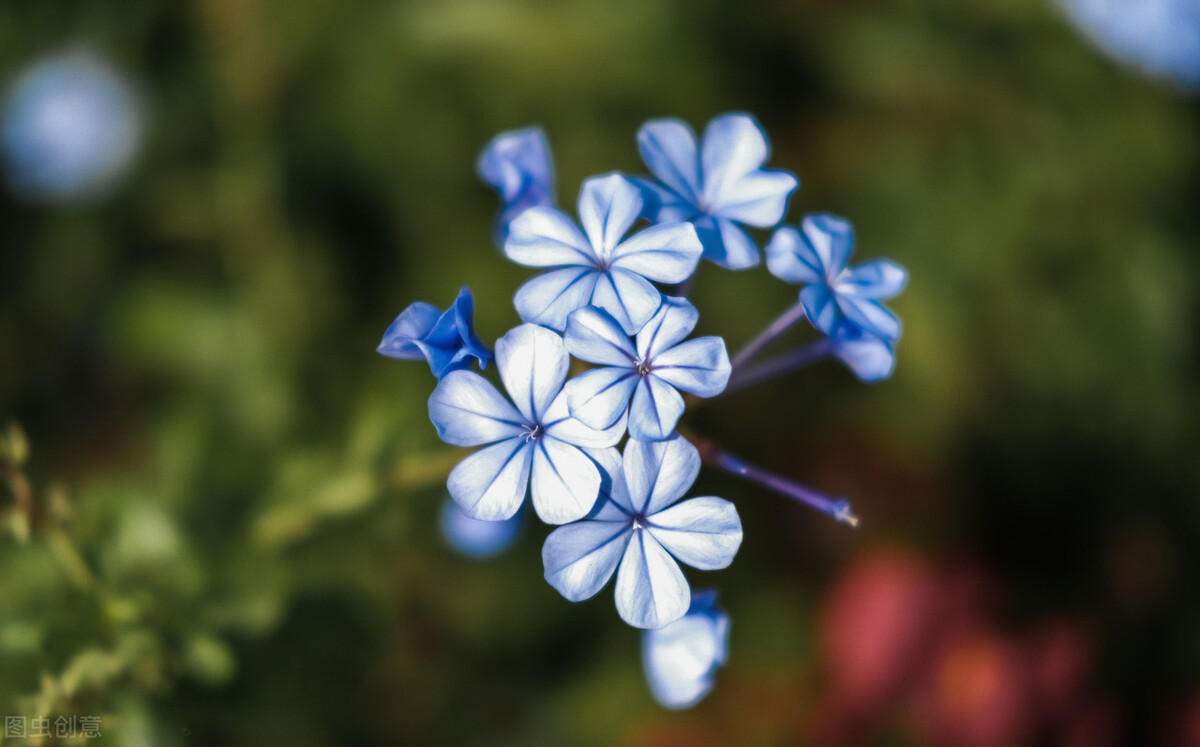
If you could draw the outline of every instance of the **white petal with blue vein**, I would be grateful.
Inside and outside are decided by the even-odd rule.
[[[617,574],[615,597],[617,610],[623,620],[635,627],[652,629],[664,626],[682,617],[689,607],[689,586],[677,563],[657,541],[645,531],[635,531],[627,546]]]
[[[701,464],[700,456],[696,448],[682,436],[674,434],[668,440],[652,442],[630,440],[625,447],[623,462],[624,472],[631,503],[638,512],[648,516],[654,514],[683,496],[692,485],[699,473]]]
[[[579,601],[592,597],[602,589],[616,570],[623,556],[632,530],[628,521],[613,522],[605,521],[582,521],[556,528],[547,538],[542,553],[545,579],[569,601]]]
[[[724,342],[720,337],[710,336],[686,341],[665,351],[654,358],[651,376],[660,378],[679,390],[701,397],[712,397],[724,391],[731,373],[731,365]]]
[[[504,252],[512,261],[526,266],[545,267],[576,265],[594,267],[598,260],[588,240],[569,217],[557,209],[547,206],[535,206],[524,211],[510,224],[509,233],[504,245]]]
[[[550,327],[557,330],[563,330],[571,313],[587,305],[592,297],[600,273],[588,267],[569,267],[543,273],[532,278],[524,283],[514,296],[514,306],[523,321]]]
[[[456,446],[475,446],[493,442],[520,434],[526,420],[496,389],[492,384],[478,374],[468,371],[455,371],[444,375],[428,401],[429,415],[443,441]]]
[[[670,437],[685,408],[684,400],[677,390],[661,379],[653,375],[642,377],[635,389],[629,411],[629,431],[632,438],[641,441],[659,441]]]
[[[497,341],[495,354],[498,370],[507,390],[515,405],[530,423],[538,423],[550,404],[560,391],[565,380],[569,361],[569,357],[558,334],[535,324],[523,324],[511,330]]]
[[[531,469],[531,446],[520,436],[484,448],[464,458],[450,473],[447,486],[452,497],[465,514],[472,518],[491,521],[511,518],[518,510],[526,495]]]
[[[680,562],[701,570],[715,570],[727,567],[731,564],[743,538],[742,528],[737,511],[731,502],[715,497],[697,497],[678,503],[648,517],[650,533]]]
[[[597,466],[581,449],[552,437],[546,436],[535,442],[531,480],[531,490],[534,509],[542,521],[552,524],[563,524],[583,518],[594,507],[599,492],[601,480]]]

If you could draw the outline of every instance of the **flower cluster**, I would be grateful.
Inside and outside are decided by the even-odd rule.
[[[715,591],[693,594],[680,564],[708,572],[731,565],[744,536],[734,503],[716,496],[687,497],[705,462],[854,524],[849,505],[742,461],[696,434],[678,431],[688,399],[718,397],[830,356],[841,360],[862,380],[875,381],[890,375],[901,324],[882,303],[902,290],[907,273],[895,263],[880,259],[849,267],[854,234],[848,222],[825,213],[805,217],[797,228],[780,225],[799,180],[785,171],[765,168],[771,151],[760,125],[746,114],[728,114],[711,121],[699,142],[688,125],[676,120],[651,120],[638,131],[637,144],[651,178],[613,173],[584,180],[573,217],[555,206],[553,166],[545,136],[535,128],[497,135],[477,164],[480,175],[502,198],[496,233],[508,260],[542,270],[518,289],[512,302],[522,322],[496,341],[494,355],[473,332],[473,297],[465,287],[446,312],[424,303],[411,304],[388,329],[378,351],[394,358],[425,358],[438,382],[428,401],[429,416],[443,442],[476,449],[449,473],[447,486],[453,505],[442,521],[446,536],[470,555],[494,554],[512,540],[526,497],[540,521],[557,526],[545,540],[542,555],[546,581],[571,602],[595,597],[615,575],[615,606],[622,620],[644,631],[643,660],[654,697],[669,708],[688,707],[709,692],[715,669],[726,660],[728,616],[716,607]],[[777,278],[801,285],[798,302],[732,359],[721,336],[693,336],[701,314],[685,296],[702,258],[726,269],[746,269],[761,263],[760,245],[748,229],[777,229],[766,245],[767,267]],[[761,363],[758,354],[803,318],[821,334],[816,341]],[[493,381],[471,369],[485,370],[495,360]],[[492,533],[478,522],[505,523]]]

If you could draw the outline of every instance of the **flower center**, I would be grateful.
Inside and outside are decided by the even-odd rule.
[[[540,424],[528,424],[523,427],[521,438],[527,443],[536,441],[541,439],[545,433],[545,428]]]
[[[653,370],[649,358],[647,358],[638,362],[635,368],[635,373],[640,376],[646,376]]]
[[[640,530],[645,528],[648,522],[643,514],[638,513],[631,516],[632,526],[634,530]]]

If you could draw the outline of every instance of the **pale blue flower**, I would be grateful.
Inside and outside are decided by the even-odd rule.
[[[636,335],[636,347],[613,318],[605,311],[592,307],[578,310],[569,317],[564,341],[568,351],[577,358],[604,366],[586,372],[569,381],[565,388],[570,414],[591,428],[606,428],[625,417],[627,410],[630,435],[637,440],[654,441],[669,438],[685,408],[680,391],[707,398],[723,392],[732,372],[724,341],[719,337],[711,336],[685,341],[700,317],[694,306],[684,298],[666,297],[657,313]]]
[[[1098,46],[1115,59],[1137,66],[1152,75],[1170,78],[1193,88],[1200,87],[1200,3],[1195,0],[1058,0],[1069,18]]]
[[[675,503],[691,486],[700,471],[700,457],[695,447],[677,434],[671,439],[657,442],[628,441],[622,460],[610,451],[599,460],[605,475],[600,501],[586,519],[554,529],[543,546],[544,578],[569,601],[580,601],[596,595],[616,572],[615,602],[619,614],[628,624],[641,628],[660,628],[681,618],[689,609],[690,589],[677,561],[704,571],[728,567],[742,542],[742,526],[734,505],[717,497],[701,497]]]
[[[596,504],[602,476],[589,454],[616,445],[626,430],[624,418],[605,430],[591,429],[569,416],[563,386],[568,366],[568,355],[558,334],[530,323],[512,329],[497,342],[495,356],[498,371],[515,407],[489,382],[473,371],[452,371],[444,376],[429,399],[429,415],[443,441],[456,446],[487,446],[462,460],[451,472],[447,484],[451,496],[469,517],[484,520],[508,519],[516,513],[529,491],[538,516],[547,523],[560,524],[584,517]]]
[[[525,283],[514,296],[514,305],[523,320],[563,331],[570,313],[591,304],[609,312],[629,335],[637,332],[654,315],[661,303],[661,293],[651,282],[680,283],[692,274],[702,251],[695,229],[688,223],[663,224],[647,228],[623,239],[643,209],[642,193],[620,173],[585,180],[577,204],[583,232],[562,211],[544,205],[527,209],[512,222],[504,250],[509,259],[525,266],[557,268]]]
[[[493,354],[477,339],[473,330],[473,299],[469,289],[463,286],[452,306],[443,313],[429,303],[415,302],[405,309],[387,329],[376,351],[386,356],[399,359],[412,360],[423,358],[429,363],[431,370],[439,379],[450,371],[470,368],[472,358],[478,359],[481,369],[486,367]]]
[[[907,272],[900,265],[885,259],[876,259],[849,269],[848,261],[854,247],[854,233],[849,221],[827,214],[815,214],[804,217],[799,231],[789,226],[779,228],[766,248],[768,267],[771,273],[788,282],[805,284],[799,295],[806,314],[815,327],[830,337],[844,337],[856,330],[887,341],[895,341],[901,335],[900,321],[880,302],[895,296],[903,289],[907,279]]]
[[[133,88],[111,64],[92,52],[80,50],[44,58],[22,72],[9,91],[3,105],[2,139],[6,176],[14,192],[29,199],[51,202],[60,202],[95,197],[106,191],[128,170],[140,146],[143,134],[142,106]]]
[[[511,222],[526,209],[534,206],[554,204],[554,169],[549,147],[543,132],[535,127],[498,134],[488,145],[479,157],[477,168],[480,178],[497,190],[503,205],[495,226],[498,243],[504,244]]]
[[[642,657],[645,674],[652,693],[657,701],[666,708],[681,709],[693,706],[705,697],[712,688],[715,671],[726,662],[728,652],[729,616],[716,606],[717,594],[714,590],[693,593],[690,608],[684,617],[660,629],[643,631]]]
[[[852,329],[840,337],[830,338],[832,354],[839,359],[861,380],[868,383],[880,381],[889,377],[895,368],[895,356],[894,347],[891,342],[862,332],[856,329]]]
[[[790,194],[800,185],[796,177],[785,171],[763,169],[771,152],[765,134],[754,118],[745,114],[727,114],[710,121],[698,149],[694,134],[686,123],[675,119],[662,119],[646,122],[637,135],[639,150],[646,165],[659,181],[641,178],[636,181],[647,193],[647,217],[656,222],[692,221],[704,247],[703,256],[719,265],[731,269],[744,269],[758,264],[761,257],[756,243],[741,226],[769,228],[778,224],[784,216]]]
[[[447,496],[439,516],[439,523],[443,537],[448,545],[462,555],[473,558],[486,558],[493,557],[502,553],[514,544],[520,532],[522,521],[522,511],[507,520],[487,521],[475,519],[466,515],[453,499]]]

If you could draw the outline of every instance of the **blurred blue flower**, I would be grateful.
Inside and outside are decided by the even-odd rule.
[[[672,709],[683,709],[693,706],[706,696],[713,686],[713,679],[717,668],[725,663],[728,652],[729,616],[716,606],[717,592],[713,590],[693,593],[690,608],[684,617],[659,629],[644,631],[642,645],[643,666],[652,694],[662,706]]]
[[[700,457],[695,447],[677,433],[672,439],[657,442],[627,441],[622,461],[611,449],[598,459],[605,475],[599,503],[586,519],[557,528],[548,537],[543,548],[545,579],[569,601],[580,601],[594,596],[616,572],[615,602],[619,614],[630,626],[658,629],[681,618],[689,610],[690,589],[677,561],[705,571],[728,567],[742,542],[742,527],[734,504],[716,497],[693,498],[673,505],[691,486],[700,471]]]
[[[522,285],[513,300],[521,319],[563,331],[570,313],[589,304],[607,310],[628,334],[636,333],[654,315],[661,303],[661,293],[651,282],[680,283],[692,274],[703,251],[695,230],[688,222],[652,226],[622,240],[643,209],[642,192],[619,173],[585,180],[579,196],[578,209],[584,232],[567,216],[555,208],[540,206],[527,209],[512,222],[504,250],[509,259],[526,266],[559,268],[538,276]]]
[[[105,59],[85,50],[47,56],[24,70],[13,83],[3,104],[2,129],[3,156],[8,184],[17,195],[28,199],[47,202],[67,202],[101,196],[127,171],[139,149],[143,133],[142,106],[131,85]]]
[[[453,499],[447,496],[441,511],[439,521],[443,537],[448,545],[461,554],[473,558],[484,558],[493,557],[502,553],[514,544],[520,532],[522,521],[521,511],[507,520],[487,521],[472,518],[466,515]]]
[[[473,298],[469,289],[463,286],[452,306],[443,313],[429,303],[417,302],[406,308],[386,330],[377,352],[389,357],[408,360],[426,359],[432,371],[439,379],[451,371],[469,368],[473,357],[478,360],[481,368],[486,368],[493,355],[476,337],[473,330]]]
[[[605,431],[591,429],[569,416],[563,386],[570,360],[560,337],[552,331],[529,323],[513,329],[497,342],[495,356],[499,374],[516,407],[508,402],[489,381],[471,371],[452,371],[442,378],[428,401],[429,414],[443,441],[456,446],[488,446],[463,459],[450,473],[447,484],[451,496],[469,517],[488,521],[512,518],[530,491],[536,513],[546,523],[561,524],[583,517],[595,506],[601,483],[600,471],[584,449],[601,450],[616,445],[626,430],[624,418]]]
[[[1200,87],[1200,3],[1196,0],[1059,0],[1066,14],[1097,46],[1114,58],[1140,68],[1149,74],[1171,78],[1189,87]]]
[[[554,169],[549,147],[543,132],[535,127],[498,134],[488,145],[479,157],[477,168],[480,178],[497,190],[502,202],[502,208],[496,224],[496,236],[499,243],[504,244],[512,220],[529,207],[554,205]]]
[[[627,408],[630,436],[641,441],[661,440],[670,436],[685,407],[680,391],[711,398],[723,391],[730,377],[731,367],[724,341],[720,337],[710,336],[682,342],[696,325],[699,315],[694,306],[684,298],[666,297],[658,311],[636,336],[636,348],[615,320],[605,311],[590,306],[573,312],[568,321],[564,342],[568,351],[577,358],[604,366],[585,372],[568,382],[565,389],[570,414],[591,428],[605,428],[625,416]]]
[[[855,329],[850,329],[841,337],[831,338],[831,353],[839,359],[861,380],[868,383],[877,382],[889,377],[895,368],[895,356],[893,343]]]
[[[695,135],[687,124],[677,119],[652,120],[641,127],[637,137],[639,150],[646,165],[659,181],[641,178],[636,181],[646,193],[647,217],[656,222],[692,221],[704,246],[703,257],[729,269],[742,269],[758,265],[761,257],[756,243],[739,224],[769,229],[783,219],[789,197],[799,184],[795,176],[785,171],[762,169],[770,154],[766,134],[753,118],[745,114],[727,114],[710,121],[698,150]]]
[[[904,289],[908,273],[896,263],[879,258],[849,269],[848,261],[854,247],[854,232],[849,222],[829,214],[814,214],[803,218],[800,231],[788,226],[778,229],[766,248],[768,267],[771,273],[788,282],[806,284],[800,294],[800,300],[809,319],[816,328],[829,337],[854,336],[854,329],[890,342],[899,339],[901,329],[899,319],[881,304]]]

